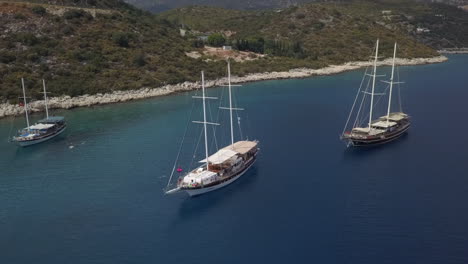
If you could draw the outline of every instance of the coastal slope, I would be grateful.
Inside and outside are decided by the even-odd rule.
[[[237,54],[243,59],[232,61],[233,73],[247,82],[257,80],[277,78],[275,73],[280,73],[281,78],[305,77],[290,74],[298,69],[317,70],[354,61],[367,61],[377,38],[382,39],[382,57],[390,57],[393,41],[399,41],[399,57],[410,59],[438,57],[438,53],[400,28],[380,23],[381,10],[378,20],[372,12],[367,16],[355,5],[313,4],[279,10],[255,11],[243,11],[201,7],[186,8],[158,15],[147,13],[118,0],[92,1],[47,1],[35,0],[31,2],[0,2],[0,101],[3,115],[19,114],[15,107],[21,94],[20,78],[25,78],[26,89],[32,101],[42,100],[42,79],[45,79],[52,98],[56,98],[62,103],[52,103],[52,107],[66,108],[123,101],[165,94],[175,91],[191,89],[199,78],[199,71],[204,70],[208,80],[217,80],[225,76],[225,57],[216,54],[224,54],[221,48],[208,47],[209,42],[200,44],[200,36],[211,34],[226,36],[226,44],[231,44],[235,41],[245,41],[243,49],[227,54]],[[261,45],[254,49],[252,45],[259,41]],[[32,108],[40,111],[40,106]]]

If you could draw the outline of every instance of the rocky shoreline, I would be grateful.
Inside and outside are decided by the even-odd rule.
[[[184,82],[184,83],[173,85],[168,85],[156,88],[144,88],[136,90],[124,91],[116,91],[112,93],[104,94],[86,95],[75,97],[65,96],[49,98],[49,108],[62,109],[69,109],[77,107],[88,107],[94,105],[98,105],[122,102],[172,94],[178,92],[188,91],[200,88],[200,82]],[[304,78],[319,75],[330,75],[370,66],[371,62],[356,61],[358,62],[350,62],[339,65],[332,65],[319,69],[311,69],[303,68],[295,69],[285,72],[272,72],[251,74],[241,77],[234,76],[230,79],[233,84],[269,80],[300,78]],[[442,56],[428,58],[404,59],[398,58],[396,62],[399,65],[415,65],[436,63],[440,63],[446,61],[448,57]],[[24,114],[24,108],[18,105],[4,103],[0,105],[0,118]],[[44,100],[36,101],[29,104],[30,112],[39,112],[44,111]],[[206,81],[206,87],[214,87],[227,84],[227,78],[221,78],[216,80]],[[384,65],[391,65],[392,59],[386,59],[378,63],[379,66]]]
[[[438,52],[441,54],[468,54],[468,48],[446,48],[448,49],[439,50]]]

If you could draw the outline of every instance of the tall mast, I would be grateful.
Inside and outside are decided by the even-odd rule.
[[[43,78],[43,82],[44,96],[45,104],[46,116],[47,120],[49,117],[48,106],[47,95],[45,81]]]
[[[378,54],[379,43],[379,39],[377,39],[376,46],[376,50],[374,64],[373,79],[371,97],[370,109],[369,120],[369,131],[371,130],[371,126],[373,109],[374,93],[375,89],[376,73],[377,64]]]
[[[206,105],[205,100],[206,102],[205,91],[204,74],[203,70],[201,73],[202,77],[202,94],[203,104],[204,126],[204,130],[205,146],[206,162],[207,172],[209,169],[208,152],[208,148],[207,129],[206,110]]]
[[[28,132],[30,130],[29,127],[30,127],[28,114],[27,101],[25,90],[24,80],[25,79],[21,78],[22,84],[23,94],[24,104],[26,119]]]
[[[229,101],[230,119],[231,138],[231,144],[234,144],[234,138],[233,121],[233,114],[232,101],[232,97],[231,78],[231,73],[230,66],[230,62],[228,59],[228,76],[229,94]]]
[[[395,63],[396,55],[397,43],[395,42],[394,48],[394,52],[392,65],[392,69],[390,81],[389,98],[387,114],[387,123],[389,122],[389,118],[391,105],[392,96],[392,92],[394,81],[394,75]]]

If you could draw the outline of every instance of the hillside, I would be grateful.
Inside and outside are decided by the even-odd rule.
[[[322,62],[326,64],[354,60],[366,60],[377,38],[382,39],[382,56],[390,56],[395,40],[400,44],[399,56],[406,57],[420,57],[436,55],[435,51],[417,42],[402,29],[381,23],[382,17],[380,8],[369,5],[363,9],[363,5],[344,4],[340,5],[326,4],[309,4],[301,6],[289,8],[278,11],[242,11],[208,7],[188,7],[162,13],[161,16],[173,22],[186,27],[196,34],[208,35],[214,32],[220,32],[227,36],[229,42],[236,46],[237,42],[241,41],[269,43],[286,43],[299,45],[303,52],[301,57],[305,57],[310,60]]]
[[[126,0],[126,2],[144,10],[156,13],[178,8],[190,6],[205,6],[218,7],[230,9],[249,10],[269,9],[276,8],[285,8],[300,5],[306,3],[311,3],[315,2],[318,3],[322,2],[324,3],[329,2],[336,3],[351,2],[354,0],[336,0],[332,1],[322,0],[239,0],[235,1],[229,0],[160,0],[156,1],[152,0]],[[407,0],[407,2],[438,3],[443,3],[458,6],[468,5],[468,0]],[[375,0],[373,1],[382,3],[395,1],[393,0]]]
[[[157,1],[149,0],[126,0],[126,2],[143,9],[156,13],[169,10],[171,9],[189,6],[208,6],[225,8],[232,9],[240,9],[244,10],[255,9],[261,9],[282,8],[289,7],[294,5],[312,2],[314,2],[317,0],[240,0],[236,1],[228,0],[161,0]]]
[[[137,9],[117,0],[91,1],[41,1],[33,2],[0,2],[0,94],[0,101],[16,102],[21,93],[20,78],[25,77],[29,95],[34,98],[41,98],[41,78],[46,79],[52,96],[106,93],[118,90],[131,90],[199,80],[199,70],[205,70],[208,80],[225,76],[225,56],[234,57],[233,73],[241,76],[251,73],[283,71],[302,67],[316,69],[332,64],[340,64],[348,61],[367,60],[377,38],[382,40],[382,56],[387,57],[391,55],[391,49],[395,39],[400,45],[399,56],[408,58],[436,56],[435,50],[417,42],[411,37],[403,26],[382,23],[381,8],[370,3],[363,10],[362,5],[311,4],[274,11],[241,11],[202,7],[183,8],[155,16]],[[224,51],[203,46],[199,39],[200,35],[210,34],[220,32],[227,36],[227,43],[235,43],[242,51]],[[187,30],[183,37],[180,31],[181,26]]]
[[[204,63],[186,56],[185,52],[191,50],[190,43],[180,36],[177,28],[150,15],[133,8],[127,8],[125,4],[108,9],[85,9],[51,5],[42,5],[22,3],[4,2],[0,4],[0,88],[0,98],[16,101],[20,93],[20,78],[25,77],[27,87],[32,97],[36,98],[40,97],[40,79],[46,78],[51,95],[58,96],[64,94],[74,96],[87,93],[91,94],[108,92],[116,90],[125,90],[151,86],[155,87],[170,83],[177,83],[196,78]],[[212,77],[216,70],[211,71],[208,65],[208,76]]]
[[[361,1],[348,3],[332,4],[309,4],[278,10],[242,11],[210,7],[187,7],[164,12],[160,16],[172,22],[203,33],[235,31],[233,38],[261,37],[271,39],[295,39],[303,43],[309,51],[319,54],[327,51],[323,47],[337,46],[349,50],[346,54],[340,53],[340,56],[356,55],[354,49],[366,48],[377,36],[385,40],[395,39],[406,47],[405,56],[419,56],[418,52],[427,53],[427,49],[414,43],[413,39],[437,49],[468,46],[468,13],[459,8],[443,4],[430,4],[407,1],[385,1],[378,3],[370,1]]]

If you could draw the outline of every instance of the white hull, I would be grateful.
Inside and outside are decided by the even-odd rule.
[[[185,190],[191,197],[199,195],[216,190],[224,187],[228,185],[233,182],[239,178],[248,171],[250,167],[254,164],[256,160],[254,160],[245,170],[238,175],[227,181],[220,184],[204,188],[198,189],[187,189]]]
[[[24,147],[40,143],[51,139],[59,135],[65,131],[66,129],[66,127],[62,129],[62,130],[55,134],[49,137],[44,138],[37,140],[28,141],[18,142],[17,140],[17,144],[22,147]]]

